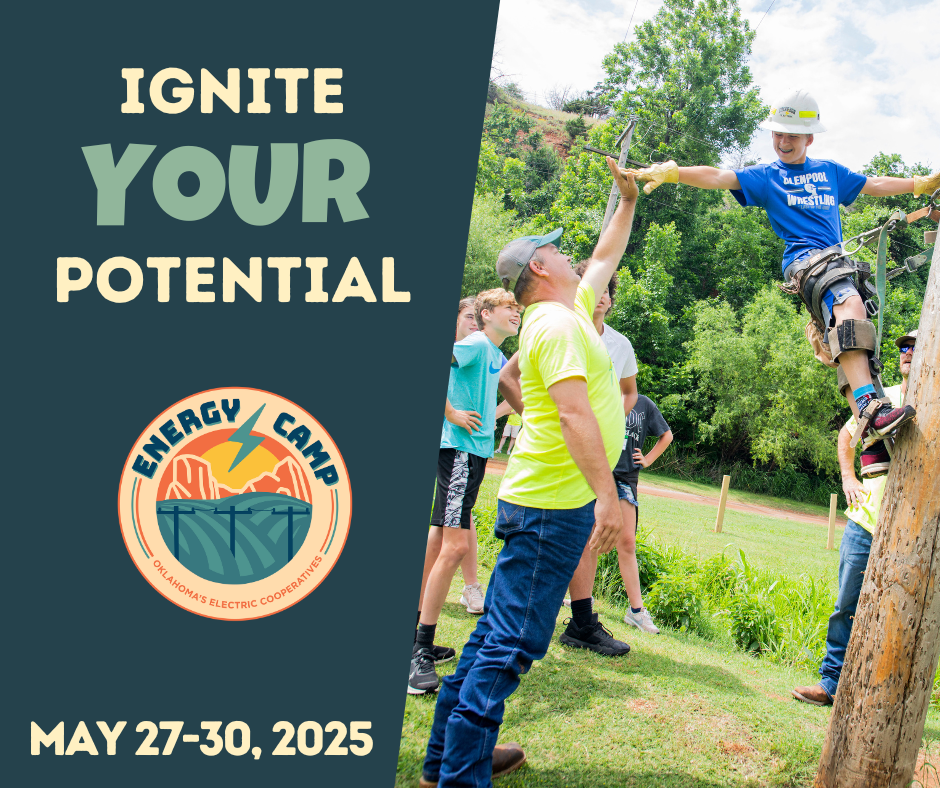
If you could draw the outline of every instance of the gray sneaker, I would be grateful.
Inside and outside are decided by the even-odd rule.
[[[660,630],[655,625],[647,609],[644,606],[639,613],[633,613],[632,609],[629,609],[624,617],[624,622],[645,632],[652,634],[660,634]]]
[[[473,584],[464,586],[463,592],[460,598],[460,604],[465,605],[467,612],[471,614],[478,615],[484,613],[484,596],[481,584],[478,582]]]

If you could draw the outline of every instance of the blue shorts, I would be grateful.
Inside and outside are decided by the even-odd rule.
[[[844,303],[849,297],[860,295],[853,281],[847,277],[833,282],[823,295],[823,308],[826,325],[830,327],[834,325],[834,321],[832,311],[834,305]]]
[[[636,483],[626,482],[615,477],[615,482],[617,487],[619,500],[624,500],[631,504],[636,509],[635,528],[635,533],[638,532],[638,521],[639,517],[638,504],[638,497],[636,487]]]
[[[854,295],[860,295],[852,279],[844,278],[833,282],[823,295],[822,304],[823,318],[827,327],[833,327],[835,323],[832,312],[834,305],[841,304]],[[799,260],[791,262],[784,270],[784,278],[786,282],[790,282],[794,272],[798,269],[801,261],[822,250],[814,249],[802,255]],[[824,333],[823,342],[828,345],[828,338]]]
[[[619,480],[615,480],[618,492],[618,496],[619,500],[625,500],[634,506],[638,508],[637,491],[636,493],[635,486]]]

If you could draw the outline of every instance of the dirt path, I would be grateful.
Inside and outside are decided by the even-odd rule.
[[[781,509],[734,501],[729,498],[726,504],[727,509],[753,514],[828,527],[828,517],[812,515]],[[678,491],[646,483],[640,483],[637,490],[643,494],[685,501],[691,503],[718,507],[718,496],[713,497]],[[487,465],[487,472],[501,475],[505,471],[506,463],[491,458]],[[840,528],[845,526],[846,520],[841,514],[837,518],[837,524]]]

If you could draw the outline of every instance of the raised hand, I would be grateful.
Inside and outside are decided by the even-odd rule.
[[[651,167],[643,169],[625,169],[620,171],[624,174],[632,174],[637,180],[646,182],[643,191],[648,195],[656,188],[664,183],[678,183],[679,177],[678,165],[672,160],[654,164]]]

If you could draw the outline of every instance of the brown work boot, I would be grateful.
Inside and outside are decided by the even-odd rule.
[[[510,742],[505,744],[499,744],[495,746],[492,758],[492,778],[496,778],[512,772],[522,766],[526,761],[525,753],[517,742]],[[419,780],[419,787],[424,788],[436,788],[438,781],[428,779],[422,774]]]
[[[495,778],[509,773],[514,771],[523,765],[526,761],[526,756],[520,745],[516,742],[511,742],[498,745],[494,748],[493,757],[492,777]]]
[[[825,706],[832,705],[833,700],[820,684],[810,686],[804,686],[793,688],[792,693],[793,697],[799,701],[818,706]]]

